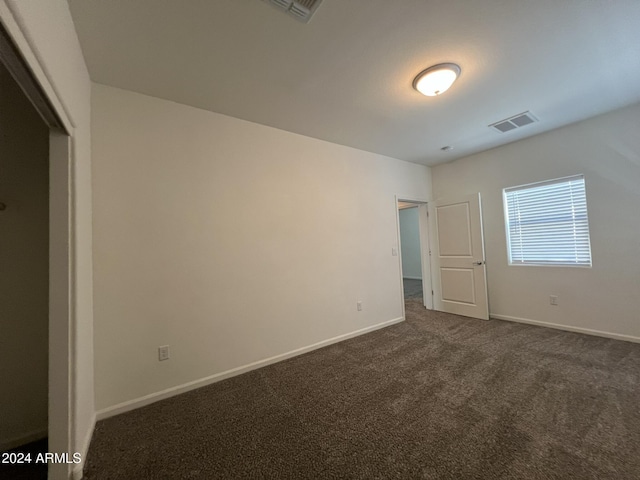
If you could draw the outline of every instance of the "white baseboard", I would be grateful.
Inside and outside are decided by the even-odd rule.
[[[422,280],[422,277],[408,276],[403,276],[403,279],[416,280]]]
[[[83,476],[83,471],[87,456],[90,444],[93,434],[95,427],[96,421],[96,415],[94,414],[91,421],[89,428],[88,428],[82,443],[80,447],[79,453],[81,453],[81,462],[73,466],[71,479],[76,480],[81,480]]]
[[[11,439],[5,440],[0,441],[0,451],[4,451],[12,449],[26,444],[31,442],[45,438],[48,436],[48,428],[44,427],[46,428],[30,432]]]
[[[257,369],[278,362],[336,343],[386,327],[404,321],[404,318],[401,317],[387,321],[349,333],[341,335],[304,347],[238,367],[216,374],[134,399],[101,410],[96,413],[96,420],[100,420],[136,409],[173,396],[206,386],[213,383]]]
[[[490,318],[515,322],[540,326],[572,332],[580,333],[619,340],[637,343],[640,343],[640,337],[628,335],[612,333],[603,331],[584,328],[535,320],[511,316],[491,313]]]

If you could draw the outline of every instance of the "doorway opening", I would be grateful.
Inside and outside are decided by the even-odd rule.
[[[1,379],[3,394],[0,402],[9,401],[11,408],[0,412],[0,450],[20,448],[30,452],[43,451],[62,454],[71,452],[73,425],[72,407],[73,403],[73,337],[72,254],[74,247],[72,225],[73,214],[71,136],[73,125],[20,28],[8,15],[0,26],[0,232],[0,355],[8,354],[8,363],[0,356],[0,375],[6,375],[9,380]],[[27,467],[41,467],[45,472],[30,471],[22,464],[16,478],[69,478],[71,467],[65,463],[30,463]],[[3,478],[12,478],[5,468]],[[4,334],[11,330],[11,338]]]
[[[423,275],[421,257],[419,221],[419,209],[417,204],[404,202],[400,202],[398,206],[399,210],[400,238],[400,244],[403,284],[405,301],[415,299],[422,303],[424,302],[423,293]]]
[[[429,251],[428,220],[428,209],[427,202],[419,200],[403,198],[396,198],[397,223],[401,288],[402,296],[403,318],[406,314],[406,303],[418,304],[423,308],[432,309],[433,305]]]
[[[18,447],[47,452],[48,422],[48,333],[49,180],[49,129],[4,65],[0,64],[0,182],[0,297],[0,366],[0,381],[4,393],[0,398],[0,450],[4,451]]]

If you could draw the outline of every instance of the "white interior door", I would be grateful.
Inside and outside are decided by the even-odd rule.
[[[433,235],[432,252],[434,303],[435,310],[488,320],[488,305],[480,193],[467,196],[436,201],[432,203],[432,230]]]

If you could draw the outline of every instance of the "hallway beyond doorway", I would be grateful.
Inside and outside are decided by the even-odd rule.
[[[423,299],[423,289],[422,280],[417,279],[413,279],[403,278],[404,294],[405,300],[419,300],[421,303]]]

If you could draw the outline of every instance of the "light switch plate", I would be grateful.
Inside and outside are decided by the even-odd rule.
[[[166,346],[162,346],[158,347],[158,360],[161,361],[167,360],[170,358],[169,351],[169,345],[164,345]]]

